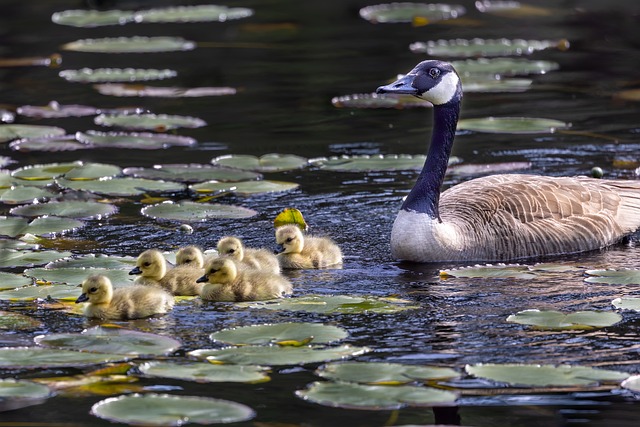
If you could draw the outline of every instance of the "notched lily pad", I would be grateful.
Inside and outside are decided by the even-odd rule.
[[[162,80],[175,77],[177,74],[176,70],[164,69],[105,68],[92,69],[90,68],[83,68],[75,70],[64,70],[59,72],[59,76],[70,82],[91,83],[116,82],[132,82],[158,80]]]
[[[193,183],[213,180],[227,182],[231,182],[260,179],[262,175],[256,172],[246,171],[228,167],[198,164],[166,164],[162,165],[155,165],[151,168],[126,168],[123,172],[127,175],[141,178],[154,179],[162,179],[188,183]]]
[[[552,48],[556,48],[560,50],[567,50],[569,47],[569,43],[566,39],[560,40],[547,40],[501,39],[485,39],[476,38],[472,39],[432,40],[424,42],[415,42],[410,45],[410,50],[415,53],[424,53],[436,57],[480,57],[522,55],[528,55],[541,50]]]
[[[80,117],[98,114],[98,108],[82,105],[61,105],[55,101],[51,101],[47,106],[39,106],[25,105],[17,108],[16,112],[21,115],[36,118],[51,118],[74,117]]]
[[[176,135],[150,133],[144,132],[140,133],[134,132],[127,133],[121,132],[106,132],[88,131],[85,133],[80,132],[76,133],[76,138],[82,143],[87,144],[93,148],[120,148],[150,150],[165,148],[172,146],[194,146],[197,142],[194,138]]]
[[[77,367],[105,363],[122,361],[126,360],[126,356],[118,354],[109,354],[93,353],[54,349],[39,347],[5,347],[0,349],[0,368],[9,369],[41,369],[63,367]]]
[[[422,155],[400,155],[390,154],[388,155],[380,155],[376,156],[364,155],[332,157],[312,160],[314,164],[325,170],[347,172],[374,171],[418,170],[422,169],[427,156]]]
[[[590,277],[584,278],[585,282],[592,283],[600,283],[620,285],[633,284],[640,284],[640,270],[636,269],[622,269],[618,270],[608,269],[606,270],[587,270],[585,273]]]
[[[176,202],[169,201],[153,205],[142,208],[141,213],[146,216],[156,219],[164,219],[168,220],[192,222],[197,221],[205,221],[209,219],[232,218],[248,218],[258,214],[256,211],[246,208],[238,206],[218,204],[200,203],[188,201]]]
[[[217,157],[211,160],[212,164],[245,170],[267,173],[268,172],[278,172],[303,168],[308,164],[308,159],[300,156],[288,154],[281,154],[271,153],[259,157],[251,155],[226,155]]]
[[[64,129],[52,126],[16,124],[0,124],[0,143],[22,138],[27,138],[49,136],[60,136],[66,133]]]
[[[60,187],[84,191],[112,196],[131,196],[142,195],[149,192],[168,193],[179,193],[185,190],[184,184],[157,180],[149,180],[140,178],[122,177],[116,177],[107,179],[79,181],[62,178],[57,178],[56,182]]]
[[[205,126],[206,122],[198,118],[185,116],[158,114],[101,114],[95,117],[94,122],[99,125],[112,127],[113,126],[135,130],[152,130],[162,132],[173,129],[182,128],[195,128]]]
[[[490,263],[486,265],[479,265],[443,270],[440,271],[440,275],[441,279],[446,279],[450,277],[463,278],[509,278],[524,279],[528,280],[537,277],[534,273],[530,271],[526,265],[512,264],[508,265],[502,264],[491,265]]]
[[[560,129],[566,129],[570,127],[570,124],[558,120],[541,118],[513,117],[485,117],[487,118],[467,119],[461,119],[458,123],[458,130],[464,130],[480,132],[516,134],[526,134],[553,133]]]
[[[520,324],[534,326],[541,329],[591,329],[597,327],[608,327],[614,325],[622,320],[622,316],[616,313],[611,312],[591,311],[580,311],[566,314],[555,310],[545,310],[531,309],[522,311],[507,317],[507,321]]]
[[[303,322],[299,323],[288,322],[283,323],[260,325],[255,325],[222,330],[214,333],[209,336],[212,340],[233,345],[265,345],[269,344],[288,345],[296,346],[297,344],[302,345],[308,343],[316,344],[321,343],[329,343],[341,340],[348,336],[347,331],[340,327],[318,323],[307,323]]]
[[[52,215],[60,217],[66,217],[80,219],[100,219],[105,218],[116,213],[118,209],[115,205],[89,201],[62,201],[60,202],[52,202],[15,207],[10,211],[12,215],[35,217],[45,215]]]
[[[235,95],[237,90],[231,87],[171,87],[163,86],[163,87],[134,84],[105,83],[93,85],[100,94],[113,96],[126,97],[156,97],[173,98],[196,97]]]
[[[211,193],[215,194],[232,193],[244,196],[256,194],[290,191],[298,188],[299,184],[291,182],[267,180],[255,180],[251,181],[247,181],[227,183],[222,182],[212,181],[189,185],[189,189],[200,194],[207,194]]]
[[[259,366],[235,365],[227,365],[213,364],[206,362],[181,363],[157,361],[143,363],[138,368],[142,374],[154,377],[170,378],[188,381],[192,381],[204,383],[215,382],[233,382],[258,383],[269,381],[270,377],[267,374],[268,368]]]
[[[22,275],[6,272],[0,272],[0,291],[18,288],[31,285],[32,281],[31,279]],[[4,322],[0,319],[0,325]]]
[[[410,301],[393,298],[368,296],[326,295],[307,295],[300,297],[294,297],[278,300],[236,303],[236,306],[243,307],[248,307],[254,309],[260,308],[264,309],[298,311],[332,314],[380,313],[384,314],[419,308]]]
[[[450,379],[460,377],[459,373],[452,369],[448,368],[436,367],[417,365],[409,365],[397,363],[348,361],[344,362],[330,363],[322,366],[315,372],[321,377],[336,381],[352,382],[373,385],[400,385],[415,382],[426,382],[432,380]]]
[[[68,43],[62,46],[64,50],[99,53],[139,53],[160,52],[185,51],[194,49],[196,45],[194,42],[186,40],[180,37],[166,37],[162,36],[156,37],[149,37],[136,36],[132,37],[125,37],[90,39],[83,39]]]
[[[51,180],[53,178],[61,176],[75,168],[84,165],[79,161],[74,162],[60,163],[54,163],[38,165],[31,165],[16,169],[11,173],[12,177],[24,180],[31,181]]]
[[[456,18],[462,16],[466,11],[464,7],[459,5],[418,3],[404,2],[397,2],[368,6],[360,9],[359,13],[362,18],[374,24],[381,23],[421,23],[422,25],[439,21]]]
[[[427,108],[432,107],[431,103],[422,99],[409,95],[385,94],[365,93],[333,97],[331,101],[332,105],[338,108],[394,108],[399,109],[419,107]]]

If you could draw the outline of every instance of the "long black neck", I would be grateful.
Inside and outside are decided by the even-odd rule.
[[[434,106],[434,115],[432,137],[427,158],[414,186],[402,205],[403,210],[425,213],[434,219],[440,219],[439,212],[439,205],[440,189],[443,183],[454,139],[460,108],[460,101]]]

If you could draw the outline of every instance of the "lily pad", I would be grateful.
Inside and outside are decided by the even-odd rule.
[[[372,385],[399,385],[406,384],[418,381],[423,382],[432,380],[458,378],[461,375],[453,369],[446,368],[416,365],[408,365],[396,363],[372,362],[347,362],[331,363],[324,365],[315,372],[321,377],[336,381],[353,382]]]
[[[76,70],[64,70],[59,72],[59,76],[70,82],[91,83],[114,82],[134,82],[141,81],[162,80],[175,77],[177,74],[176,70],[162,69],[106,68],[90,69],[92,68],[83,68]]]
[[[142,195],[149,192],[168,193],[179,193],[185,190],[184,185],[179,183],[156,180],[149,180],[140,178],[122,177],[116,177],[111,179],[91,180],[80,181],[63,178],[57,178],[56,182],[60,187],[84,191],[112,196],[131,196]]]
[[[163,36],[157,37],[149,37],[136,36],[132,37],[125,37],[90,39],[83,39],[68,43],[62,46],[64,50],[99,53],[140,53],[161,52],[182,51],[193,50],[196,45],[194,42],[186,40],[180,37],[167,37]]]
[[[555,13],[553,10],[545,8],[533,6],[516,1],[508,0],[484,0],[480,1],[476,1],[475,5],[479,12],[492,14],[504,17],[515,18],[521,17],[544,16],[549,16]]]
[[[64,151],[71,151],[88,149],[93,148],[89,145],[77,141],[75,135],[64,135],[56,137],[49,137],[27,138],[12,141],[9,146],[12,150],[24,152],[39,151],[53,152]]]
[[[148,393],[146,394],[134,394],[108,398],[93,405],[91,409],[91,414],[100,418],[115,422],[134,425],[157,426],[183,426],[186,422],[201,424],[228,423],[250,420],[255,416],[255,412],[249,407],[235,402],[205,397],[177,396]],[[143,412],[139,408],[144,408]]]
[[[465,93],[481,93],[522,92],[526,91],[531,88],[534,80],[522,78],[495,78],[495,76],[480,76],[474,75],[463,78],[462,81]]]
[[[172,98],[197,97],[235,95],[237,91],[231,87],[186,87],[148,86],[137,84],[104,83],[94,85],[94,87],[100,94],[113,96],[126,97],[130,97],[134,96],[141,97],[155,97]]]
[[[29,316],[18,313],[5,311],[0,311],[0,330],[20,331],[37,329],[43,326],[42,322]],[[1,391],[0,394],[1,397]]]
[[[36,125],[12,124],[0,124],[0,143],[22,138],[26,138],[48,136],[58,136],[63,135],[67,132],[61,128],[52,126]]]
[[[287,154],[272,154],[263,155],[259,157],[251,155],[228,155],[217,157],[211,160],[211,163],[228,167],[260,172],[277,172],[303,168],[308,164],[308,160],[303,157]]]
[[[0,292],[0,300],[9,301],[22,301],[29,302],[37,300],[51,300],[49,299],[72,302],[75,301],[79,295],[80,290],[77,285],[39,285],[37,286],[29,286]]]
[[[40,369],[66,367],[77,367],[105,363],[122,361],[126,360],[126,356],[118,354],[106,354],[83,352],[37,347],[4,347],[0,349],[0,367],[4,369]]]
[[[63,201],[59,202],[53,202],[21,206],[10,209],[11,214],[21,216],[33,217],[45,215],[52,215],[60,217],[65,217],[81,219],[100,219],[105,218],[117,212],[118,208],[114,205],[103,203],[88,201]]]
[[[238,345],[264,345],[268,344],[289,345],[295,346],[310,342],[314,344],[323,343],[329,343],[341,340],[348,336],[347,331],[340,327],[318,323],[294,323],[289,322],[275,324],[255,325],[222,330],[211,334],[209,337],[213,340],[227,344]]]
[[[121,174],[122,170],[121,168],[115,165],[95,163],[88,162],[77,166],[63,175],[65,179],[72,180],[91,180],[114,177]]]
[[[505,76],[540,74],[544,74],[559,68],[559,64],[551,61],[536,60],[532,60],[521,58],[480,58],[478,59],[471,59],[452,61],[451,63],[461,76],[480,75]]]
[[[381,23],[414,23],[418,20],[424,20],[430,23],[460,17],[466,12],[465,7],[458,5],[402,2],[396,3],[391,3],[368,6],[360,9],[359,13],[362,18],[374,24]]]
[[[536,274],[530,271],[528,267],[524,265],[514,264],[507,265],[501,264],[493,265],[489,264],[487,265],[479,265],[443,270],[440,271],[440,276],[443,280],[449,277],[464,278],[512,278],[529,280],[535,278]]]
[[[153,356],[168,355],[181,347],[181,342],[169,337],[117,327],[110,327],[98,326],[87,329],[80,333],[65,333],[41,335],[34,338],[35,343],[41,346],[59,349],[98,353],[119,354],[131,356]]]
[[[0,291],[5,290],[18,288],[31,285],[33,284],[31,279],[22,275],[6,272],[0,272]],[[2,322],[0,319],[0,325]]]
[[[94,107],[79,105],[62,105],[52,100],[47,106],[35,106],[27,105],[19,107],[18,106],[17,113],[24,116],[38,118],[51,118],[74,117],[80,117],[94,115],[98,113],[98,109]]]
[[[238,206],[218,204],[200,203],[188,201],[176,202],[168,201],[158,204],[152,205],[142,208],[141,213],[146,216],[156,219],[161,219],[192,222],[197,221],[205,221],[211,219],[219,219],[223,218],[234,219],[248,218],[257,215],[256,211],[246,208]]]
[[[617,298],[612,301],[612,303],[616,308],[621,309],[632,310],[640,312],[640,298],[625,297],[623,298]]]
[[[450,175],[463,176],[489,174],[504,173],[514,171],[530,169],[532,164],[529,162],[504,162],[502,163],[478,164],[458,164],[448,167],[446,173]]]
[[[35,187],[35,186],[16,185],[7,190],[3,191],[0,197],[0,202],[6,204],[14,204],[33,203],[37,201],[44,201],[56,195],[53,192],[46,188]]]
[[[244,196],[277,192],[290,191],[299,187],[299,184],[291,182],[267,180],[255,180],[249,181],[227,183],[219,182],[215,181],[211,181],[190,185],[189,188],[197,193],[202,194],[211,193],[215,194],[228,193],[233,193]]]
[[[26,276],[31,277],[43,283],[60,284],[66,284],[78,286],[90,275],[103,275],[108,277],[112,282],[114,288],[127,286],[132,284],[135,278],[128,274],[128,270],[122,270],[103,268],[63,267],[57,268],[33,268],[25,270],[24,273]]]
[[[206,362],[178,363],[171,362],[154,361],[144,363],[138,367],[141,373],[148,376],[178,379],[180,380],[202,382],[232,382],[257,383],[269,381],[270,377],[267,374],[268,368],[259,366],[235,365],[227,365],[213,364]]]
[[[413,305],[410,301],[393,298],[377,297],[372,296],[322,295],[308,295],[300,297],[293,297],[279,300],[236,303],[238,307],[248,307],[254,309],[260,308],[263,309],[296,311],[311,312],[329,314],[347,314],[370,313],[380,313],[384,314],[419,308],[419,306]]]
[[[52,22],[57,24],[83,28],[88,28],[111,25],[121,25],[129,22],[133,22],[135,14],[133,11],[111,10],[68,10],[54,13],[51,18]]]
[[[396,386],[365,385],[352,383],[336,382],[314,382],[308,386],[306,390],[297,390],[295,395],[304,400],[327,406],[351,409],[378,410],[395,410],[406,407],[415,406],[419,407],[430,406],[447,406],[455,404],[458,395],[452,392],[428,387],[422,387],[406,385]]]
[[[515,117],[485,117],[487,118],[467,119],[461,119],[458,123],[458,130],[464,130],[480,132],[516,134],[528,134],[553,133],[559,129],[565,129],[571,126],[569,123],[551,119],[539,118]]]
[[[165,179],[179,182],[192,183],[212,180],[228,182],[232,182],[261,179],[262,175],[258,173],[228,167],[197,164],[166,164],[164,165],[155,165],[151,168],[128,168],[124,169],[124,173],[131,176],[150,179]]]
[[[640,270],[636,269],[626,269],[616,270],[609,269],[605,270],[587,270],[585,273],[590,276],[584,279],[587,283],[601,283],[617,285],[636,284],[640,284]]]
[[[135,16],[136,22],[144,23],[209,22],[223,22],[245,18],[253,15],[253,10],[248,8],[238,7],[230,7],[219,5],[198,5],[196,6],[183,6],[160,8],[156,8],[138,11]]]
[[[298,365],[331,361],[360,355],[371,351],[366,347],[358,347],[346,345],[335,347],[305,346],[298,347],[290,346],[253,346],[231,347],[220,349],[203,349],[191,351],[188,355],[201,359],[205,359],[213,363],[227,363],[245,365],[267,365],[271,366],[290,365]]]
[[[72,252],[44,251],[19,250],[10,248],[0,248],[0,268],[10,267],[11,268],[25,266],[32,266],[43,265],[49,262],[57,260],[62,258],[71,256]],[[5,221],[0,221],[1,223]]]
[[[0,235],[15,237],[29,233],[37,236],[50,235],[67,232],[85,226],[84,222],[75,219],[50,216],[45,216],[34,219],[30,222],[27,218],[9,217],[0,216]]]
[[[43,403],[48,398],[53,394],[49,387],[31,381],[6,378],[7,379],[0,379],[0,412],[8,411],[26,407]]]
[[[396,155],[390,154],[388,155],[380,155],[376,156],[362,155],[333,157],[322,159],[314,159],[313,163],[325,170],[334,171],[352,172],[369,171],[386,171],[409,170],[421,170],[427,157],[423,155]]]
[[[75,168],[83,165],[83,163],[79,161],[75,162],[42,164],[40,165],[31,165],[16,169],[11,173],[12,177],[30,181],[47,181],[57,177],[61,176]]]
[[[620,382],[628,377],[627,373],[617,371],[597,369],[586,367],[563,365],[556,366],[548,365],[504,364],[478,364],[474,365],[467,365],[465,369],[469,375],[518,386],[544,387],[549,386],[586,386],[595,385],[601,382]]]
[[[568,49],[570,43],[566,40],[547,40],[501,39],[485,39],[475,38],[469,39],[435,40],[423,42],[415,42],[410,45],[410,50],[415,53],[425,53],[431,56],[438,57],[482,57],[520,55],[528,55],[538,51],[553,48],[564,50]]]
[[[129,256],[119,256],[99,254],[86,254],[81,256],[70,258],[61,259],[47,264],[46,269],[67,268],[93,268],[116,269],[123,269],[129,271],[136,265],[136,258]]]
[[[197,142],[194,138],[176,135],[149,133],[139,133],[133,132],[129,133],[117,132],[103,132],[89,131],[85,133],[80,132],[76,133],[76,138],[81,142],[88,145],[93,148],[121,148],[147,150],[152,150],[170,147],[171,146],[194,146]]]
[[[591,329],[595,327],[609,327],[619,322],[623,319],[619,314],[611,312],[589,311],[580,311],[566,314],[555,310],[545,310],[531,309],[518,312],[514,315],[509,315],[506,321],[521,324],[534,326],[543,329]]]
[[[106,126],[115,126],[127,129],[140,130],[151,130],[163,132],[168,130],[180,128],[198,128],[206,125],[206,122],[198,118],[185,116],[157,114],[102,114],[95,117],[94,122],[99,125]]]
[[[410,95],[385,94],[367,93],[361,93],[334,97],[331,101],[332,105],[338,108],[393,108],[398,109],[419,107],[426,108],[432,107],[431,103],[420,98]]]
[[[633,375],[628,378],[621,383],[621,387],[632,391],[637,393],[640,392],[640,375]]]

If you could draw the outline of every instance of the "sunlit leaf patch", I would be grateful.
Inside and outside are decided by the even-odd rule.
[[[76,27],[87,28],[112,25],[119,25],[134,21],[134,11],[112,10],[91,10],[79,9],[77,10],[68,10],[54,13],[51,18],[52,22],[60,25],[64,25]]]
[[[40,335],[34,338],[35,343],[43,347],[87,352],[117,354],[132,356],[153,356],[168,355],[181,347],[181,343],[172,338],[156,334],[115,327],[96,326],[85,330],[80,333],[63,333]]]
[[[632,310],[640,312],[640,298],[632,297],[625,297],[621,298],[617,298],[612,301],[612,303],[616,308],[621,309]]]
[[[48,235],[66,232],[83,227],[86,224],[82,221],[74,219],[50,216],[39,217],[30,221],[26,218],[8,217],[0,216],[0,235],[15,237],[29,233],[38,236]]]
[[[492,14],[505,17],[513,18],[539,16],[548,16],[553,14],[554,10],[534,6],[517,1],[509,0],[484,0],[480,1],[476,1],[475,6],[480,12]]]
[[[0,124],[0,143],[22,138],[27,138],[47,136],[60,136],[66,133],[64,129],[52,126],[17,124]]]
[[[512,278],[529,280],[535,278],[536,276],[526,265],[512,264],[507,265],[503,264],[498,264],[494,265],[489,264],[485,265],[479,265],[442,270],[440,272],[440,278],[445,279],[450,277],[463,278]]]
[[[547,40],[501,39],[485,39],[475,38],[471,39],[431,40],[424,42],[415,42],[410,45],[410,50],[415,53],[424,53],[436,57],[482,57],[520,55],[528,55],[541,50],[552,48],[556,48],[562,50],[568,49],[568,40]]]
[[[77,140],[75,135],[64,135],[60,136],[46,137],[27,138],[15,140],[9,143],[9,146],[12,150],[24,152],[39,151],[52,152],[81,150],[93,148],[90,145],[82,143]]]
[[[74,117],[78,117],[94,115],[98,113],[98,108],[82,105],[61,105],[55,101],[51,101],[47,106],[39,106],[25,105],[17,108],[16,112],[21,115],[24,116],[36,118],[51,118]]]
[[[476,164],[459,164],[448,166],[446,173],[452,175],[464,176],[503,173],[514,171],[530,169],[532,164],[529,162],[506,162],[502,163]]]
[[[420,98],[410,95],[386,94],[364,93],[353,94],[334,97],[331,101],[332,105],[339,108],[394,108],[398,109],[418,107],[432,107],[431,103]]]
[[[417,20],[422,20],[430,23],[462,16],[466,11],[464,7],[460,5],[418,3],[404,2],[397,2],[368,6],[360,9],[359,13],[362,18],[372,23],[413,23]]]
[[[182,87],[152,86],[136,84],[108,83],[94,85],[94,87],[100,94],[105,95],[124,97],[158,97],[171,98],[220,96],[231,95],[236,95],[237,89],[230,87]]]
[[[144,392],[144,386],[138,383],[139,379],[132,376],[121,374],[94,374],[91,372],[88,374],[81,374],[73,376],[59,376],[33,379],[34,381],[47,386],[54,390],[57,396],[72,398],[100,396],[111,396],[123,393]]]
[[[222,182],[212,181],[189,185],[189,188],[199,194],[206,194],[211,193],[216,194],[229,193],[233,193],[244,196],[256,194],[260,194],[277,192],[290,191],[299,187],[299,184],[290,182],[267,180],[255,180],[251,181],[247,181],[226,183]]]
[[[26,380],[19,380],[8,378],[0,379],[0,412],[8,411],[26,407],[43,403],[47,399],[52,395],[52,391],[47,386]]]
[[[324,295],[307,295],[300,297],[293,297],[279,300],[236,303],[237,306],[255,309],[260,308],[265,309],[310,312],[330,314],[384,313],[394,313],[406,310],[419,308],[410,301],[393,298],[377,297],[372,296]]]
[[[110,216],[117,212],[117,207],[111,204],[88,201],[61,201],[19,206],[10,210],[11,214],[20,216],[35,217],[45,215],[51,215],[61,217],[67,217],[81,219],[101,219]]]
[[[243,365],[229,365],[213,364],[206,362],[199,362],[181,363],[157,361],[153,361],[144,363],[138,367],[141,373],[148,376],[178,379],[180,380],[202,382],[235,382],[256,383],[268,381],[267,368],[259,366]]]
[[[606,327],[614,325],[622,320],[622,316],[616,313],[611,312],[593,311],[579,311],[571,313],[564,313],[553,310],[547,310],[529,309],[514,314],[507,317],[506,321],[520,324],[533,326],[542,329],[591,329],[595,327]]]
[[[31,368],[42,369],[60,367],[77,367],[112,362],[122,361],[126,360],[126,356],[115,354],[105,354],[52,349],[40,347],[5,347],[0,349],[0,368],[11,369]]]
[[[160,52],[183,51],[191,50],[195,48],[195,43],[180,37],[171,37],[165,36],[151,37],[136,36],[132,37],[124,37],[89,39],[83,39],[68,43],[62,46],[64,50],[99,53],[141,53]]]
[[[427,406],[449,406],[454,404],[458,396],[453,392],[432,388],[407,385],[396,386],[366,385],[343,382],[313,382],[304,390],[297,390],[295,395],[304,400],[326,406],[350,409],[375,410],[392,410],[414,406],[422,407]]]
[[[57,300],[73,302],[78,298],[81,292],[80,288],[76,285],[61,285],[44,285],[30,286],[3,291],[0,291],[0,300],[7,301],[23,301],[46,300],[52,299]]]
[[[105,399],[93,405],[90,414],[112,422],[124,423],[132,425],[159,426],[179,426],[184,425],[187,419],[189,423],[204,424],[227,423],[239,422],[249,420],[255,416],[255,412],[249,407],[236,402],[206,397],[182,396],[149,393],[143,394],[124,395]],[[143,412],[139,408],[144,408]]]
[[[32,284],[32,279],[19,274],[17,274],[6,272],[0,272],[0,291],[5,290],[17,288],[30,285]],[[6,250],[2,249],[0,253],[4,252]],[[2,320],[0,320],[0,325],[2,324]]]
[[[291,343],[288,345],[305,342],[310,338],[311,344],[326,343],[342,340],[348,336],[348,332],[342,328],[335,326],[318,323],[298,322],[281,323],[260,325],[254,325],[221,330],[213,333],[209,336],[212,340],[233,345],[259,345]]]
[[[165,181],[126,177],[116,177],[111,179],[89,180],[71,180],[64,178],[59,178],[55,181],[60,187],[69,189],[86,191],[94,193],[112,196],[131,196],[142,195],[149,192],[174,193],[178,193],[185,190],[184,184]]]
[[[16,169],[11,173],[12,177],[30,181],[47,180],[61,176],[75,168],[84,165],[79,161],[74,162],[60,163],[54,163],[38,165],[31,165]]]
[[[353,382],[372,385],[397,385],[434,380],[456,378],[460,376],[458,372],[449,368],[418,365],[411,365],[396,363],[347,361],[326,364],[320,367],[316,372],[321,377],[336,381]]]
[[[0,248],[0,268],[11,267],[27,267],[43,265],[56,260],[71,256],[73,253],[64,251],[62,252],[50,250],[44,251],[23,250],[8,248]],[[0,221],[1,225],[4,221]]]
[[[132,82],[158,80],[162,80],[174,77],[178,74],[175,70],[167,69],[146,69],[124,68],[98,68],[96,69],[86,68],[74,70],[72,69],[60,71],[59,76],[70,82],[91,83],[118,82]]]
[[[127,270],[113,269],[94,266],[89,267],[69,267],[47,268],[32,268],[24,270],[24,274],[35,279],[39,282],[57,284],[68,284],[76,286],[80,285],[88,276],[97,274],[107,276],[111,281],[115,288],[129,286],[133,284],[134,276],[129,275]],[[79,287],[76,291],[76,298],[80,295]]]
[[[155,8],[138,11],[135,15],[135,21],[142,23],[164,23],[187,22],[223,22],[245,18],[253,15],[253,10],[248,8],[240,7],[231,7],[219,5],[199,5],[195,6],[183,6],[160,8]]]
[[[303,216],[301,211],[295,208],[285,208],[275,217],[274,222],[274,228],[289,224],[294,224],[298,226],[301,230],[306,231],[308,226]]]
[[[619,382],[628,377],[627,373],[616,371],[577,366],[563,365],[556,366],[552,365],[520,364],[475,364],[464,367],[468,374],[478,377],[515,386],[586,386],[595,385],[601,382]]]
[[[231,182],[251,180],[257,180],[263,176],[259,173],[227,167],[202,164],[165,164],[163,165],[155,165],[151,168],[141,168],[133,167],[124,169],[124,173],[135,177],[151,179],[162,179],[188,183],[193,183],[214,180],[218,181]]]
[[[14,204],[33,203],[37,201],[43,201],[57,195],[47,188],[34,187],[34,186],[17,185],[1,192],[0,202],[6,204]],[[51,182],[47,182],[48,185]],[[2,228],[1,224],[0,228]]]
[[[31,330],[39,328],[43,326],[42,322],[26,315],[14,312],[6,311],[0,311],[0,330],[8,330],[12,331],[25,330]]]
[[[588,276],[584,280],[589,283],[602,283],[616,285],[636,284],[640,284],[640,270],[636,269],[622,269],[618,270],[610,269],[605,270],[588,270],[585,272]]]
[[[173,129],[182,128],[198,128],[206,125],[205,121],[195,117],[171,115],[159,114],[100,114],[94,118],[94,122],[99,125],[113,127],[120,127],[125,129],[138,130],[152,130],[162,132]]]
[[[289,154],[281,154],[271,153],[259,157],[251,155],[226,155],[217,157],[211,160],[212,164],[252,171],[267,173],[268,172],[276,172],[304,168],[308,163],[308,159],[300,156]]]
[[[633,375],[628,378],[621,383],[621,387],[632,391],[638,393],[640,393],[640,375]]]
[[[517,117],[484,117],[486,118],[462,119],[458,122],[458,130],[463,130],[479,132],[517,134],[553,133],[559,129],[565,129],[571,126],[567,123],[558,120],[543,118]]]
[[[170,201],[145,207],[140,211],[144,215],[156,219],[161,219],[190,222],[197,221],[205,221],[209,219],[232,218],[240,219],[252,217],[258,213],[254,210],[238,206],[206,203],[200,203],[188,201],[177,202]]]
[[[489,75],[510,76],[519,75],[542,74],[555,70],[559,68],[559,64],[551,61],[537,60],[532,60],[521,58],[481,58],[477,59],[471,59],[452,61],[451,63],[463,78],[467,76],[476,75]]]
[[[68,180],[76,180],[80,181],[87,180],[93,180],[101,178],[107,178],[114,177],[122,173],[122,169],[118,166],[109,164],[93,163],[84,163],[75,167],[71,170],[63,174],[64,178]]]
[[[142,132],[132,132],[128,133],[122,132],[106,132],[88,131],[84,133],[80,132],[76,133],[76,138],[82,143],[87,144],[93,148],[121,148],[145,150],[152,150],[170,147],[171,146],[193,146],[198,142],[194,139],[189,137],[169,134],[161,134]]]
[[[400,155],[391,154],[385,155],[369,156],[371,155],[337,156],[326,158],[313,159],[313,164],[319,166],[324,170],[349,172],[370,171],[385,171],[408,170],[419,170],[423,167],[426,157],[423,155]]]
[[[465,93],[489,93],[512,92],[524,92],[531,88],[533,81],[534,80],[522,78],[496,78],[492,76],[473,75],[462,78],[463,89]]]
[[[46,269],[67,268],[96,268],[129,270],[136,266],[136,257],[126,256],[120,256],[97,254],[87,254],[76,257],[60,259],[47,264]]]

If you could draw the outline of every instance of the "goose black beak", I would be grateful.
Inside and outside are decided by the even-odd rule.
[[[413,81],[415,77],[414,75],[405,75],[394,82],[388,85],[378,87],[376,91],[377,94],[384,94],[388,93],[399,94],[420,95],[419,94],[418,90],[412,86]]]
[[[75,303],[80,303],[85,302],[89,300],[89,298],[86,293],[82,293],[76,300]]]
[[[207,275],[203,275],[203,276],[197,279],[196,282],[197,283],[204,283],[208,282],[208,277]]]
[[[129,275],[134,275],[141,274],[142,272],[140,268],[138,267],[136,267],[131,270],[130,269]]]

